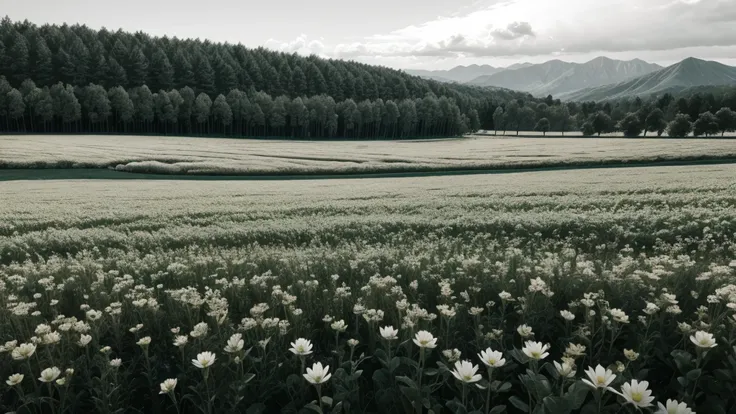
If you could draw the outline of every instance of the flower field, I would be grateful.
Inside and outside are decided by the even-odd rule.
[[[378,413],[731,413],[736,398],[736,164],[381,179],[269,181],[90,180],[8,181],[0,184],[0,412],[19,413]]]

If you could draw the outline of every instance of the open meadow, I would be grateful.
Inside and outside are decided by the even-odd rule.
[[[0,168],[112,168],[122,171],[145,173],[215,175],[352,174],[390,172],[419,172],[554,167],[643,163],[673,160],[736,160],[736,142],[732,139],[667,139],[645,138],[630,139],[616,138],[525,138],[490,137],[402,141],[305,141],[193,138],[150,136],[84,136],[0,136]]]
[[[736,404],[736,277],[736,165],[619,168],[461,176],[281,181],[105,180],[20,180],[0,182],[0,349],[0,376],[9,379],[0,399],[0,409],[22,413],[134,412],[228,413],[317,412],[348,413],[616,413],[676,399],[700,413],[725,413]],[[349,143],[332,143],[344,153],[373,146],[377,152],[406,151],[419,143]],[[63,145],[45,144],[45,151],[26,152],[28,159],[62,159]],[[251,159],[259,143],[234,141],[242,159]],[[532,153],[521,140],[508,143],[506,154]],[[99,157],[94,145],[74,156],[81,162]],[[482,140],[452,142],[467,153]],[[135,151],[121,143],[119,157],[135,156]],[[200,153],[213,141],[192,139]],[[575,141],[593,154],[595,140]],[[158,139],[138,138],[154,151]],[[612,154],[612,146],[601,145],[599,154]],[[283,143],[297,153],[302,143]],[[702,140],[698,150],[714,150]]]

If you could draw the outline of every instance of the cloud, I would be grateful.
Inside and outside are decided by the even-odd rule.
[[[505,40],[512,40],[520,38],[525,36],[529,36],[534,37],[535,35],[532,29],[532,26],[527,22],[514,22],[509,24],[506,29],[496,29],[491,32],[493,37]]]
[[[275,39],[269,39],[266,43],[266,47],[278,50],[287,53],[298,53],[304,55],[316,54],[317,55],[322,55],[325,50],[325,46],[323,42],[319,40],[309,40],[306,34],[301,34],[294,40],[286,42],[282,42]]]
[[[662,51],[685,48],[706,47],[724,47],[736,45],[736,2],[732,0],[610,0],[603,2],[584,0],[510,0],[485,4],[482,8],[465,14],[442,18],[408,26],[392,32],[376,34],[357,42],[337,45],[329,54],[342,58],[403,58],[418,57],[433,58],[547,56],[563,53],[572,54]]]

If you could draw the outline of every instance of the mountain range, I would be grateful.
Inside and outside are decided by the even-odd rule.
[[[605,57],[599,57],[585,63],[575,63],[553,60],[538,64],[523,63],[504,68],[499,68],[487,65],[460,66],[446,71],[408,71],[409,73],[442,81],[464,83],[471,85],[502,88],[526,92],[539,97],[550,95],[563,100],[603,100],[681,91],[692,87],[736,85],[736,68],[716,62],[689,58],[668,67],[664,67],[638,59],[627,61],[616,60]],[[476,78],[468,79],[477,74]]]
[[[729,66],[715,61],[709,61],[693,58],[688,58],[675,64],[629,80],[613,84],[579,90],[559,95],[558,97],[564,100],[586,101],[591,100],[606,100],[637,96],[642,96],[656,94],[662,94],[667,92],[674,93],[694,87],[736,85],[736,67]]]

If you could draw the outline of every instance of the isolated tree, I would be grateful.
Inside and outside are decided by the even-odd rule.
[[[661,136],[667,125],[665,121],[665,117],[664,113],[661,109],[657,107],[651,111],[645,120],[645,128],[644,135],[646,136],[646,131],[653,132],[657,132],[657,136]]]
[[[225,95],[219,94],[212,105],[212,114],[215,121],[220,124],[223,128],[223,132],[225,132],[227,126],[232,125],[233,115],[232,110],[228,104]]]
[[[505,134],[505,117],[503,108],[499,105],[495,110],[492,117],[494,125],[494,135],[497,135],[497,130],[503,130]]]
[[[670,122],[667,127],[667,132],[668,136],[673,137],[685,137],[689,135],[692,130],[692,124],[688,115],[681,113],[677,114],[673,121]]]
[[[612,129],[612,121],[610,116],[604,111],[599,111],[592,115],[589,120],[593,128],[593,132],[599,136],[603,133],[608,132]]]
[[[546,134],[550,129],[550,121],[546,118],[541,118],[537,123],[534,130],[538,131],[543,132],[543,136],[546,136]]]
[[[719,110],[715,114],[718,121],[718,126],[722,136],[724,136],[725,132],[731,132],[736,130],[736,113],[728,107],[724,107]]]
[[[584,136],[590,136],[595,135],[596,131],[593,125],[592,121],[588,120],[590,121],[585,121],[581,126],[581,131]]]
[[[632,112],[627,114],[617,125],[617,129],[623,132],[625,137],[636,137],[640,135],[643,127],[639,118],[636,114]]]
[[[703,135],[708,136],[717,134],[720,130],[718,119],[717,117],[707,110],[706,112],[700,114],[697,120],[693,124],[693,132],[694,136],[699,136]]]

